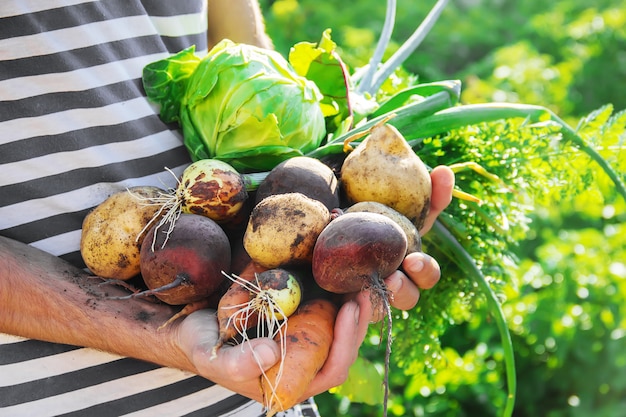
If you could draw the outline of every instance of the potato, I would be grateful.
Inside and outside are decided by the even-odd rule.
[[[127,280],[139,274],[140,270],[140,250],[143,239],[146,233],[141,232],[161,208],[161,204],[150,204],[165,191],[157,187],[147,186],[138,186],[113,194],[88,214],[83,221],[80,248],[81,255],[87,267],[95,274],[104,278]]]
[[[345,159],[341,169],[341,184],[350,202],[374,201],[387,205],[406,216],[420,230],[423,225],[429,210],[432,191],[431,178],[426,166],[409,145],[401,134],[395,127],[383,123],[373,127],[370,135],[361,142]]]
[[[275,268],[281,266],[305,264],[311,261],[314,246],[317,238],[326,225],[330,222],[331,214],[327,207],[321,202],[296,192],[273,195],[267,197],[259,202],[252,211],[243,239],[244,247],[253,261],[267,268]]]

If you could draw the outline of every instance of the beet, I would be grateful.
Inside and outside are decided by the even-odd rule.
[[[256,193],[256,203],[271,195],[298,192],[310,198],[320,201],[330,210],[339,207],[339,186],[338,181],[332,169],[319,160],[311,157],[299,156],[285,160],[272,169],[259,186]]]
[[[330,222],[318,237],[313,253],[312,266],[314,278],[320,287],[328,291],[336,293],[347,293],[360,291],[361,289],[380,286],[382,281],[399,267],[403,260],[407,249],[407,239],[405,233],[395,222],[383,215],[377,213],[363,212],[344,213]]]
[[[383,415],[387,416],[387,405],[389,393],[388,375],[392,340],[392,315],[388,291],[383,280],[399,268],[407,251],[407,238],[405,233],[397,223],[385,215],[369,212],[352,212],[340,215],[332,220],[320,234],[315,245],[312,261],[312,271],[314,279],[321,288],[334,293],[347,293],[369,290],[372,304],[375,309],[381,308],[386,317],[386,333],[387,337],[384,376],[384,408]]]
[[[206,298],[218,290],[226,278],[222,272],[230,271],[231,253],[230,244],[226,234],[216,222],[204,216],[192,214],[181,214],[169,235],[167,225],[153,227],[145,238],[141,248],[140,257],[141,272],[144,282],[150,290],[132,296],[154,295],[165,303],[175,305],[186,304]]]

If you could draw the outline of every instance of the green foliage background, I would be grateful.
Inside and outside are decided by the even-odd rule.
[[[480,227],[487,227],[484,219],[463,225],[465,231],[488,255],[507,257],[509,268],[493,275],[507,280],[491,282],[503,296],[503,307],[514,342],[519,383],[515,416],[620,416],[626,405],[626,205],[588,158],[573,148],[553,146],[558,139],[549,128],[521,126],[512,122],[497,122],[462,129],[424,143],[419,152],[429,155],[431,165],[445,151],[446,161],[457,151],[461,162],[476,161],[524,196],[519,205],[505,216],[517,225],[509,230],[507,238],[518,243],[509,254],[498,241],[480,241]],[[616,111],[626,108],[626,0],[536,2],[538,1],[452,0],[435,27],[404,67],[407,73],[415,75],[420,82],[459,79],[463,81],[463,103],[508,101],[544,105],[581,130],[625,178],[626,117]],[[396,333],[412,332],[416,340],[425,341],[432,335],[432,349],[399,343],[394,353],[390,415],[415,416],[497,416],[506,394],[501,345],[498,334],[480,297],[462,298],[445,289],[476,291],[470,282],[449,282],[443,261],[443,277],[435,292],[425,292],[416,312],[427,319],[428,327],[403,329],[403,320],[396,320]],[[291,45],[304,40],[316,42],[324,29],[331,28],[342,57],[352,69],[364,65],[370,57],[382,25],[386,5],[384,1],[263,0],[262,5],[270,34],[277,49],[286,55]],[[322,395],[317,399],[323,416],[380,416],[380,406],[357,401],[347,389]],[[503,189],[466,170],[456,175],[461,188],[486,200],[485,216],[495,228],[501,220],[497,205]],[[393,49],[403,42],[435,3],[399,0]],[[380,351],[375,346],[378,330],[371,330],[372,343],[363,346],[362,359],[380,365]],[[445,219],[450,222],[467,207],[455,199]],[[463,150],[455,146],[458,135],[471,139]],[[450,316],[437,315],[437,302]],[[350,385],[372,390],[352,378]],[[461,299],[469,299],[472,305],[462,305]],[[366,395],[376,398],[376,389]]]

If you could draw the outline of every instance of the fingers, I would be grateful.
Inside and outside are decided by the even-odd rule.
[[[268,338],[254,338],[237,346],[230,346],[226,345],[220,348],[217,353],[217,357],[210,359],[214,366],[218,366],[232,376],[233,380],[245,381],[254,378],[258,379],[261,374],[261,370],[267,370],[277,362],[280,356],[278,345],[272,340]]]
[[[411,282],[409,278],[403,273],[400,271],[396,271],[385,280],[388,289],[391,293],[390,298],[391,305],[396,308],[402,310],[409,310],[415,307],[415,306],[419,300],[420,292],[418,286]],[[375,317],[377,322],[382,317],[382,311],[380,316]]]
[[[256,338],[236,346],[229,346],[225,345],[215,352],[213,348],[218,337],[218,326],[215,313],[209,310],[201,310],[193,313],[184,319],[179,326],[177,339],[180,347],[197,369],[197,373],[223,386],[260,401],[262,397],[259,387],[259,378],[263,371],[268,369],[277,362],[280,355],[279,347],[273,340],[266,338]]]
[[[186,317],[180,325],[178,329],[178,344],[187,356],[191,358],[198,354],[202,354],[203,351],[207,351],[210,353],[218,338],[219,331],[218,326],[217,319],[214,312],[210,310],[199,310]]]
[[[430,209],[423,226],[420,231],[420,235],[423,235],[429,231],[436,219],[441,213],[450,203],[452,199],[452,191],[454,187],[455,179],[453,171],[448,166],[437,166],[431,171],[432,191]]]
[[[409,310],[415,307],[420,297],[420,289],[430,289],[439,281],[441,272],[439,265],[435,259],[424,253],[416,252],[408,255],[404,260],[402,265],[404,273],[398,270],[385,279],[385,283],[391,294],[390,297],[391,305],[396,308],[402,310]],[[373,318],[374,322],[380,320],[381,315],[378,311]]]
[[[439,280],[441,275],[440,267],[437,261],[427,254],[420,252],[416,252],[407,255],[402,264],[402,268],[410,278],[411,281],[418,287],[422,289],[429,289],[435,286]]]

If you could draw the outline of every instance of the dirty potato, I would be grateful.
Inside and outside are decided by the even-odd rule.
[[[330,212],[323,203],[297,192],[271,195],[260,201],[253,209],[243,238],[244,247],[253,261],[267,268],[275,268],[281,266],[302,264],[311,261],[314,246],[317,238],[326,225],[330,222],[331,216]]]
[[[154,199],[160,196],[165,191],[157,187],[145,186],[138,186],[113,194],[88,214],[83,221],[80,248],[82,257],[87,267],[95,274],[104,278],[127,280],[139,274],[140,270],[140,250],[143,239],[146,233],[142,233],[147,224],[153,219],[162,206],[154,203]]]

